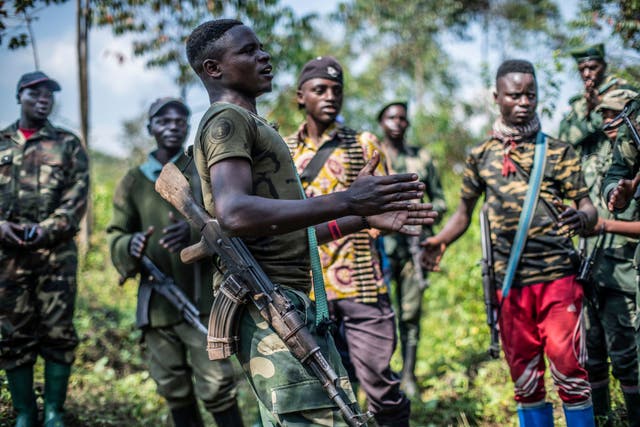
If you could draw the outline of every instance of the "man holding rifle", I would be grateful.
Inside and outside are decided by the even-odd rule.
[[[202,316],[207,316],[212,305],[212,264],[203,262],[185,266],[179,259],[178,252],[187,245],[199,240],[199,232],[188,225],[179,215],[176,210],[156,193],[154,186],[163,165],[170,162],[176,164],[191,180],[193,193],[200,193],[199,179],[193,163],[183,152],[183,145],[188,133],[189,108],[180,100],[175,98],[159,98],[149,108],[148,132],[156,140],[157,149],[150,153],[145,163],[129,170],[117,187],[114,197],[114,216],[107,230],[109,236],[112,261],[124,279],[140,272],[141,280],[138,295],[137,324],[143,331],[146,358],[151,376],[157,384],[158,392],[167,400],[175,427],[197,427],[203,425],[196,398],[200,399],[220,427],[242,426],[242,419],[237,405],[233,368],[229,360],[210,362],[206,352],[206,335],[185,320],[179,310],[164,296],[153,290],[154,286],[161,286],[162,274],[170,277],[199,310]]]
[[[609,387],[609,359],[614,377],[619,380],[626,404],[630,426],[640,426],[640,396],[638,388],[638,368],[633,320],[636,316],[634,254],[638,241],[633,235],[640,219],[640,207],[632,200],[627,208],[613,213],[608,211],[605,200],[600,196],[605,176],[612,162],[612,155],[618,129],[606,127],[604,131],[607,137],[582,152],[582,168],[590,194],[599,215],[598,224],[586,240],[585,261],[578,277],[585,287],[586,303],[585,307],[586,321],[586,339],[588,358],[586,365],[592,389],[592,397],[596,419],[599,425],[606,426],[612,425],[611,403]],[[637,93],[627,89],[615,89],[605,93],[595,111],[602,116],[605,125],[611,122]]]
[[[270,57],[252,30],[238,21],[223,19],[204,23],[194,30],[187,41],[187,54],[190,64],[207,89],[211,105],[202,120],[195,142],[195,160],[201,178],[205,209],[218,220],[224,231],[230,236],[240,237],[267,276],[288,298],[317,342],[320,351],[339,375],[338,391],[346,403],[356,407],[355,398],[332,339],[323,322],[315,322],[316,307],[307,296],[311,288],[310,268],[315,266],[314,283],[317,292],[323,287],[316,245],[330,240],[338,234],[346,234],[363,229],[366,218],[371,226],[398,231],[405,230],[405,224],[427,224],[433,221],[427,206],[411,204],[405,201],[421,197],[423,186],[413,174],[378,177],[372,175],[380,155],[376,153],[347,191],[305,199],[287,146],[271,124],[257,114],[256,97],[270,91],[273,77]],[[345,425],[335,400],[328,397],[322,384],[293,354],[271,324],[264,321],[253,304],[248,304],[240,319],[238,358],[259,401],[264,420],[276,425]],[[215,274],[214,285],[219,286],[223,279],[222,274]]]
[[[456,211],[440,232],[424,242],[423,260],[425,268],[436,270],[447,246],[457,240],[468,228],[476,202],[484,194],[488,208],[496,278],[501,286],[499,319],[500,335],[513,382],[521,427],[549,427],[553,425],[553,412],[551,404],[545,401],[544,373],[546,369],[544,355],[548,357],[552,376],[563,404],[568,427],[593,426],[590,384],[583,365],[585,356],[581,351],[580,324],[583,293],[581,285],[576,281],[576,266],[572,259],[573,246],[570,236],[594,227],[597,219],[596,212],[589,198],[577,155],[569,145],[542,134],[536,110],[538,94],[534,68],[530,62],[521,60],[506,60],[497,70],[494,99],[500,110],[500,117],[494,122],[492,137],[472,148],[466,162],[460,203]],[[563,199],[571,200],[576,207],[562,206]]]

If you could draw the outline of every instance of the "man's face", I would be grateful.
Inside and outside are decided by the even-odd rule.
[[[54,100],[52,91],[44,84],[41,84],[23,89],[19,94],[19,102],[22,107],[22,112],[27,119],[29,120],[38,122],[46,120],[53,108]]]
[[[496,93],[494,93],[494,100],[499,107],[502,118],[507,125],[514,126],[524,125],[532,120],[535,116],[535,112],[537,105],[537,86],[535,78],[531,73],[509,73],[501,77],[497,80]]]
[[[219,64],[222,71],[222,81],[225,87],[229,88],[252,97],[256,97],[272,90],[273,75],[270,55],[264,51],[262,45],[251,28],[243,25],[238,25],[230,29],[219,41],[224,49],[224,53],[219,60]]]
[[[298,104],[303,106],[308,116],[319,123],[328,124],[333,123],[340,112],[343,100],[343,87],[341,83],[332,80],[320,78],[315,78],[306,81],[297,92],[297,100]]]
[[[160,110],[161,111],[151,118],[148,128],[149,134],[156,140],[158,148],[172,152],[176,151],[182,147],[187,136],[189,127],[188,124],[188,117],[183,110],[178,107],[172,105],[168,105]]]
[[[391,140],[402,140],[409,125],[406,109],[401,105],[392,105],[385,110],[380,121],[380,125],[385,135]]]
[[[597,87],[601,82],[604,76],[606,68],[606,64],[602,61],[594,59],[589,60],[578,63],[578,70],[584,83],[585,89],[590,90]]]

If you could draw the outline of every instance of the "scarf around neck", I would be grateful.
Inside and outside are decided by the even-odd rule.
[[[504,146],[503,155],[502,176],[506,177],[517,172],[513,161],[510,157],[511,150],[521,142],[529,139],[537,134],[541,128],[539,119],[536,114],[532,120],[525,124],[520,126],[508,126],[500,116],[494,123],[492,129],[492,137],[503,142]]]

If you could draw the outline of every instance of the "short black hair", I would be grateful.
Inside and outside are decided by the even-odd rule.
[[[515,59],[510,60],[505,60],[499,67],[496,74],[496,85],[498,79],[503,76],[510,73],[519,73],[532,74],[535,80],[535,70],[533,65],[530,61]]]
[[[403,107],[407,112],[408,108],[408,103],[404,101],[395,101],[385,105],[379,112],[377,116],[377,120],[379,124],[380,123],[384,114],[388,108],[392,107],[393,106],[399,106]]]
[[[231,28],[238,25],[244,25],[241,21],[233,19],[218,19],[216,20],[208,21],[200,25],[194,29],[188,38],[186,44],[186,51],[188,60],[192,68],[199,76],[203,71],[203,61],[216,55],[212,50],[214,44]]]

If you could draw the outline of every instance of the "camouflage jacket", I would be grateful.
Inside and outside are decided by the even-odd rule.
[[[638,243],[638,239],[612,234],[606,234],[602,243],[602,248],[592,267],[593,280],[605,287],[632,293],[635,292],[633,261],[635,249]],[[614,143],[607,138],[591,149],[589,154],[582,153],[582,167],[590,197],[601,218],[622,221],[640,221],[640,206],[634,201],[623,211],[614,213],[608,212],[606,200],[601,196],[605,175],[613,162],[612,158]],[[596,237],[587,239],[587,250],[591,253],[596,241]]]
[[[431,156],[427,150],[416,147],[409,146],[405,146],[403,152],[399,152],[395,158],[389,162],[389,170],[395,173],[417,173],[420,181],[424,183],[426,187],[425,191],[428,201],[433,204],[434,209],[439,214],[437,221],[439,222],[447,209],[444,192],[438,172]],[[387,255],[404,260],[410,259],[410,255],[408,251],[408,239],[405,234],[395,233],[384,237],[384,245]],[[432,227],[423,227],[423,238],[433,235]]]
[[[18,223],[38,223],[48,231],[49,245],[52,246],[70,239],[77,233],[80,221],[86,209],[89,186],[88,156],[77,137],[64,129],[56,128],[49,121],[26,141],[18,129],[17,122],[0,132],[0,221],[10,221]]]
[[[461,197],[465,199],[477,199],[484,193],[489,209],[488,216],[491,226],[491,238],[494,252],[497,283],[501,285],[517,228],[528,186],[528,180],[518,174],[502,176],[504,145],[500,140],[492,138],[472,148],[467,160],[463,178]],[[570,255],[575,252],[572,240],[558,233],[557,220],[545,208],[541,200],[537,205],[526,243],[516,274],[514,282],[515,287],[524,286],[558,279],[575,273],[577,266]],[[578,156],[568,144],[549,137],[545,170],[540,189],[540,198],[550,202],[557,200],[568,200],[577,201],[589,195],[585,184]],[[511,159],[518,164],[529,175],[533,165],[533,157],[535,146],[535,139],[518,143],[510,152]]]
[[[593,153],[594,148],[606,139],[606,135],[601,130],[603,119],[600,113],[595,111],[587,112],[587,103],[583,93],[573,96],[570,100],[570,110],[563,118],[560,124],[558,138],[563,141],[570,143],[579,154],[585,149]],[[598,87],[599,99],[607,92],[616,89],[630,87],[625,80],[608,74],[604,79],[602,84]]]

